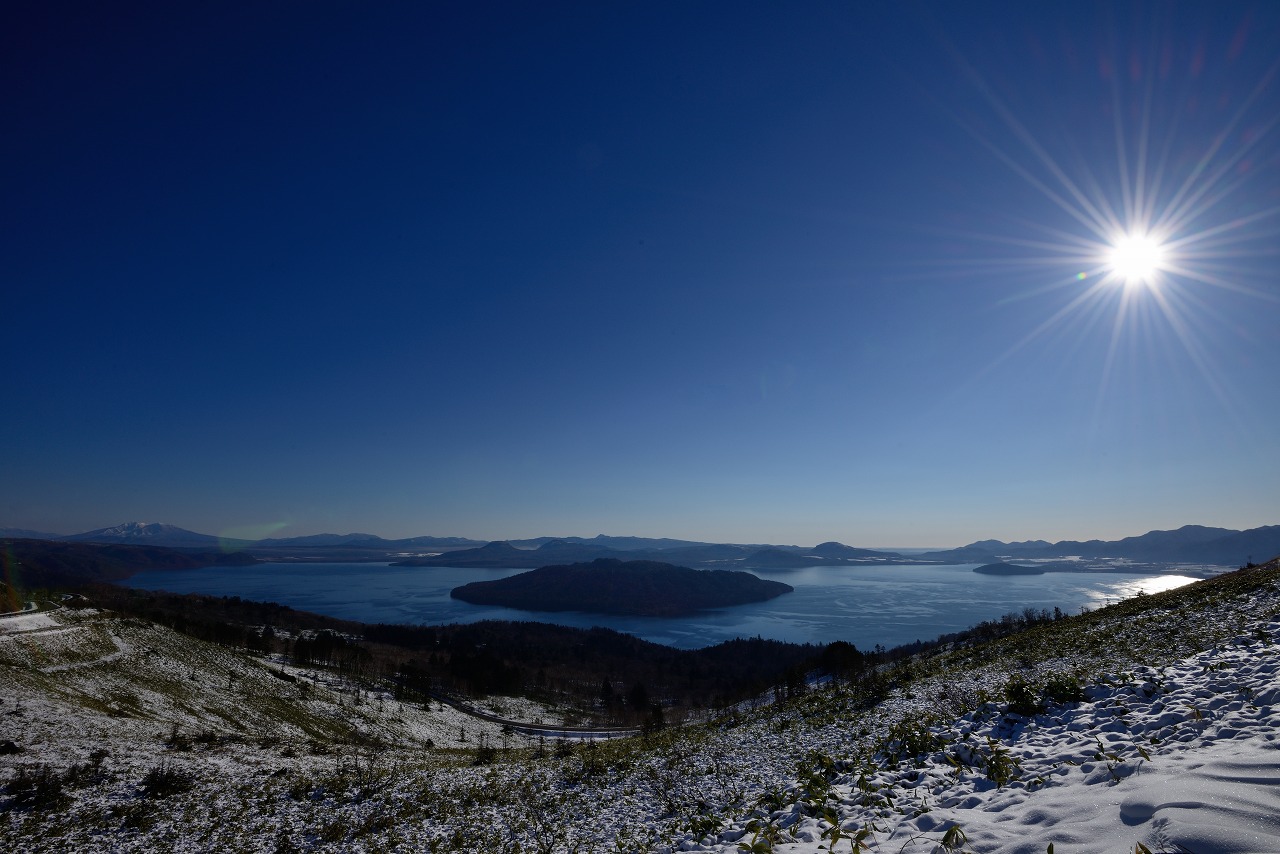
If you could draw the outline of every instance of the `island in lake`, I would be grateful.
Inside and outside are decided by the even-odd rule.
[[[723,570],[697,570],[654,561],[622,561],[615,559],[598,559],[588,563],[547,566],[503,579],[470,583],[451,590],[451,597],[474,604],[495,605],[535,611],[582,611],[613,614],[668,617],[688,614],[707,609],[768,600],[792,591],[793,587],[779,582],[761,579],[747,572]]]
[[[1039,566],[1027,566],[1004,563],[992,563],[977,567],[973,571],[978,573],[996,575],[1037,575],[1045,573],[1045,569]]]

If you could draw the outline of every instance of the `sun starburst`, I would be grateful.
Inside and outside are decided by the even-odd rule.
[[[1007,281],[1011,285],[1002,305],[1037,299],[1047,312],[988,367],[990,371],[1033,343],[1055,334],[1076,343],[1104,335],[1103,375],[1096,386],[1100,407],[1116,360],[1145,354],[1132,344],[1138,338],[1152,348],[1174,345],[1223,403],[1229,405],[1222,381],[1225,370],[1213,364],[1209,330],[1228,335],[1218,307],[1226,296],[1244,296],[1275,306],[1274,268],[1256,262],[1280,254],[1280,190],[1275,167],[1280,161],[1280,113],[1266,108],[1275,101],[1280,61],[1269,57],[1253,87],[1219,96],[1212,123],[1188,109],[1187,92],[1170,85],[1169,71],[1135,48],[1126,76],[1116,72],[1117,63],[1101,49],[1097,67],[1112,70],[1097,81],[1071,80],[1073,95],[1094,81],[1110,92],[1104,120],[1091,123],[1075,137],[1035,132],[1032,119],[1041,116],[1036,110],[1016,111],[957,46],[947,45],[967,84],[978,92],[993,115],[963,115],[944,103],[941,108],[1048,205],[994,230],[949,230],[969,247],[985,245],[998,251],[984,257],[950,258],[940,262],[951,277],[963,266],[986,281]],[[1108,133],[1114,136],[1113,163],[1100,144]],[[1157,46],[1156,55],[1169,56],[1171,48]],[[1190,71],[1184,87],[1199,85]]]
[[[1117,235],[1112,244],[1107,261],[1112,276],[1127,286],[1155,286],[1164,269],[1167,251],[1162,241],[1150,234],[1138,232]]]

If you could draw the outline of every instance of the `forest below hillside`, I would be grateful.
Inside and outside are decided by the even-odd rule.
[[[735,640],[699,650],[678,650],[604,628],[580,629],[542,623],[492,621],[461,625],[419,626],[356,623],[296,610],[284,605],[226,597],[139,590],[94,583],[80,588],[89,604],[149,620],[202,639],[264,653],[281,653],[301,663],[330,665],[356,677],[393,679],[407,691],[423,694],[436,690],[459,695],[524,695],[581,710],[582,715],[603,722],[636,722],[649,716],[655,703],[676,716],[690,710],[722,707],[757,695],[766,689],[797,690],[824,653],[824,648],[757,638]]]
[[[758,637],[737,639],[701,649],[679,650],[604,628],[582,629],[545,623],[493,621],[437,626],[366,624],[336,619],[274,603],[215,596],[148,591],[98,583],[74,588],[86,598],[72,601],[146,619],[204,640],[250,651],[286,655],[298,663],[330,666],[358,679],[389,679],[409,697],[441,692],[459,696],[522,695],[575,711],[576,723],[638,723],[652,719],[655,705],[670,720],[756,698],[772,688],[781,698],[804,692],[807,679],[818,673],[848,678],[862,674],[871,665],[903,659],[937,646],[960,647],[997,638],[1065,618],[1063,612],[1027,609],[939,638],[886,650],[881,645],[865,652],[842,640],[823,646],[793,644]]]

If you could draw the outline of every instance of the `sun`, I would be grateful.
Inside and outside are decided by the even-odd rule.
[[[1107,260],[1112,275],[1127,286],[1146,285],[1151,286],[1155,284],[1164,266],[1167,253],[1165,247],[1159,239],[1147,233],[1127,233],[1119,236],[1113,240]]]

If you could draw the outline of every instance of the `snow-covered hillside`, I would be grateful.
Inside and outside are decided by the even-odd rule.
[[[539,745],[445,707],[402,703],[377,690],[353,694],[351,683],[200,642],[139,620],[65,609],[0,618],[0,744],[11,739],[20,751],[0,758],[9,793],[0,805],[0,849],[30,851],[353,851],[960,851],[1070,854],[1108,851],[1280,852],[1280,747],[1272,727],[1280,705],[1280,568],[1275,563],[1053,623],[992,643],[910,659],[850,684],[825,684],[795,699],[641,737],[581,745]]]

